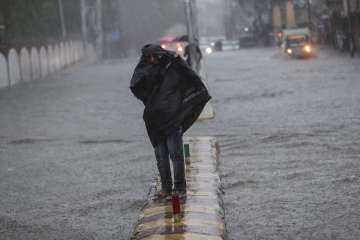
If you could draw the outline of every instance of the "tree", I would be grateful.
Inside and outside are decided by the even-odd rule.
[[[0,0],[0,10],[4,20],[5,34],[4,33],[5,43],[39,42],[60,38],[61,32],[58,1],[54,0]],[[64,0],[64,8],[66,23],[70,31],[77,31],[79,23],[78,17],[79,13],[78,1],[70,0]]]

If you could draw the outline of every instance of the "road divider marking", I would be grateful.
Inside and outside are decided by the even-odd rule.
[[[184,234],[180,234],[164,235],[154,235],[143,239],[146,240],[222,240],[223,238],[215,236],[211,236],[203,234],[199,234],[188,233]]]

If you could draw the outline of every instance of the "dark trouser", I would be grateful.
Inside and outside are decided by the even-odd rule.
[[[184,160],[183,151],[182,130],[180,129],[170,135],[165,138],[163,142],[155,146],[155,153],[162,186],[162,190],[167,192],[171,192],[172,188],[172,181],[170,165],[169,154],[173,164],[174,180],[174,191],[186,191],[185,169],[185,165]]]

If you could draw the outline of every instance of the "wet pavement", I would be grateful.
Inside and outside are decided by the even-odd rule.
[[[216,53],[207,58],[207,83],[213,96],[212,103],[217,117],[213,120],[200,122],[189,131],[190,136],[216,136],[220,145],[221,175],[225,190],[226,221],[230,239],[358,239],[360,230],[360,60],[348,58],[330,50],[321,50],[317,58],[307,60],[291,59],[280,56],[275,49],[251,49],[230,52]],[[0,90],[0,239],[70,239],[127,239],[145,203],[150,184],[156,173],[152,148],[146,136],[142,118],[142,105],[129,93],[128,84],[136,59],[88,66],[76,66],[45,80],[26,83],[7,90]]]

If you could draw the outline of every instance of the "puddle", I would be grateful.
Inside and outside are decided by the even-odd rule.
[[[8,144],[13,145],[20,145],[31,144],[51,142],[58,140],[56,139],[42,139],[38,138],[40,139],[32,138],[26,138],[22,139],[19,139],[8,142]]]
[[[116,144],[123,143],[131,143],[131,141],[120,139],[90,139],[88,140],[83,140],[79,142],[82,144],[103,144],[112,143]]]

